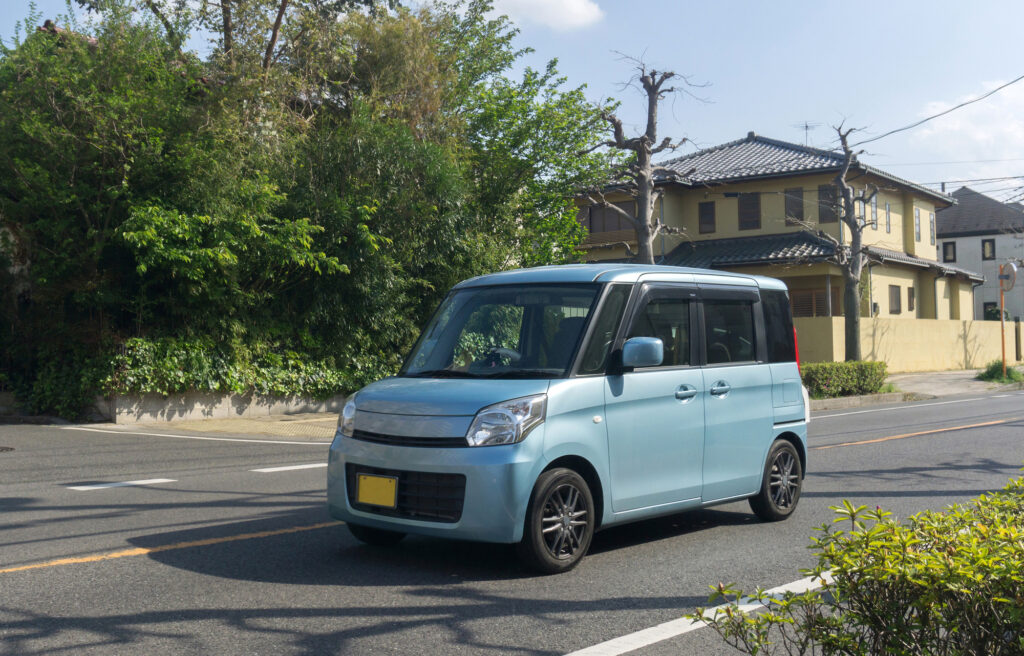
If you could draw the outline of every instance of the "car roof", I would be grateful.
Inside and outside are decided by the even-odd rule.
[[[553,265],[500,272],[471,278],[456,285],[456,289],[461,288],[513,284],[561,283],[593,283],[620,282],[633,283],[641,281],[691,282],[709,284],[726,284],[778,289],[786,289],[782,282],[772,278],[705,269],[659,265],[648,265],[620,263]]]

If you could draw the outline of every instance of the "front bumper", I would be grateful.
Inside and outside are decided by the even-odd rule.
[[[521,541],[526,511],[533,485],[542,468],[540,450],[543,443],[543,425],[518,444],[497,446],[445,448],[398,446],[361,441],[336,435],[330,449],[328,465],[327,494],[330,515],[343,521],[379,528],[409,533],[487,542],[512,543]],[[350,503],[346,478],[346,464],[367,468],[438,474],[460,474],[465,476],[465,490],[461,514],[456,521],[432,521],[392,516]]]

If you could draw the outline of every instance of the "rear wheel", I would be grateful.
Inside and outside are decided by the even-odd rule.
[[[758,495],[749,499],[750,506],[754,513],[764,521],[779,521],[787,518],[795,509],[801,493],[803,474],[799,456],[794,446],[786,440],[779,440],[774,443],[766,461],[761,489]]]
[[[357,540],[370,545],[383,547],[395,545],[405,537],[405,533],[348,523],[347,525],[350,532]]]
[[[567,571],[575,567],[588,550],[594,533],[595,522],[593,498],[586,482],[579,474],[569,469],[559,468],[542,473],[535,484],[528,507],[523,539],[519,545],[520,556],[527,565],[541,572],[549,574]]]

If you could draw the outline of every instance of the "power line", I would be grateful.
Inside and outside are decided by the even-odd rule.
[[[895,129],[873,138],[861,141],[852,145],[854,147],[873,142],[900,132],[912,129],[936,118],[943,116],[968,105],[978,102],[987,98],[1001,90],[1024,79],[1024,74],[976,98],[961,103],[953,107],[903,127]]]

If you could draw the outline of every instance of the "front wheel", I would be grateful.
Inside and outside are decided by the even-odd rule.
[[[585,480],[572,469],[559,468],[543,472],[535,484],[528,507],[523,539],[519,545],[519,554],[526,564],[543,573],[550,574],[568,571],[577,565],[589,548],[595,528],[594,506],[591,492]]]
[[[749,499],[750,506],[754,513],[764,521],[779,521],[787,518],[795,509],[801,493],[803,475],[799,455],[791,442],[779,440],[773,444],[766,461],[760,493]]]

